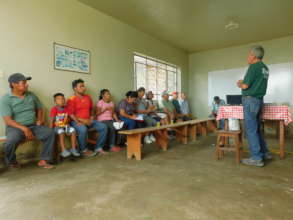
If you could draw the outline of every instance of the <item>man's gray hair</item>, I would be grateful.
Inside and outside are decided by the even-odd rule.
[[[257,58],[261,60],[263,59],[264,55],[265,52],[263,47],[259,45],[255,45],[251,47],[251,51],[256,57]]]

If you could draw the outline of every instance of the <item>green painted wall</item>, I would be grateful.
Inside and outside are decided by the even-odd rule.
[[[211,100],[208,101],[208,72],[212,71],[245,67],[248,66],[246,60],[249,48],[252,44],[241,46],[203,52],[191,54],[189,56],[189,97],[191,102],[191,106],[193,111],[199,117],[207,117],[210,111],[209,105],[211,105]],[[263,45],[266,51],[264,62],[268,64],[275,64],[289,62],[293,62],[293,36],[267,41],[254,43]]]
[[[7,76],[14,72],[22,72],[33,77],[30,84],[31,90],[37,93],[47,109],[53,104],[51,96],[58,91],[64,92],[68,96],[72,93],[70,85],[73,79],[82,78],[86,81],[89,92],[96,99],[98,91],[102,88],[110,88],[116,100],[120,99],[126,91],[133,88],[133,52],[137,52],[169,62],[179,66],[182,70],[182,89],[188,91],[188,55],[184,52],[141,32],[134,28],[115,19],[97,11],[75,0],[30,0],[22,1],[0,0],[0,70],[4,71],[4,77],[0,78],[0,96],[8,91]],[[92,75],[53,70],[53,42],[56,42],[75,47],[90,50],[92,55]],[[0,135],[4,134],[4,124],[0,120]]]

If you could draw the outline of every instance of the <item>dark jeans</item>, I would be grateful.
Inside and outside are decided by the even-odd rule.
[[[81,125],[79,126],[75,121],[71,122],[71,124],[75,129],[77,133],[78,138],[78,142],[81,153],[87,149],[87,143],[88,129],[90,129],[92,128],[99,133],[98,140],[95,147],[95,150],[99,150],[103,148],[106,139],[107,133],[107,126],[102,123],[95,120],[94,120],[92,124],[89,126]]]
[[[266,143],[263,138],[262,134],[261,133],[261,120],[260,118],[263,105],[263,99],[260,99],[252,97],[243,97],[242,104],[243,102],[245,129],[249,145],[249,147],[252,159],[257,160],[262,160],[265,155],[268,151]]]
[[[123,117],[120,117],[121,120],[124,121],[125,124],[127,128],[127,130],[131,130],[137,128],[141,128],[146,127],[146,126],[144,121],[138,121],[131,119]]]
[[[43,148],[41,152],[40,159],[48,161],[52,159],[52,152],[55,139],[55,134],[53,130],[45,126],[41,126],[32,125],[27,127],[32,131],[35,136],[37,140],[39,140],[43,142]],[[6,133],[7,139],[4,146],[5,146],[5,160],[6,164],[16,163],[16,156],[15,152],[18,146],[21,142],[25,141],[26,138],[24,134],[20,129],[8,126],[6,128]]]
[[[108,141],[110,148],[116,145],[116,130],[114,126],[113,127],[113,123],[114,121],[112,120],[109,120],[105,121],[101,121],[102,123],[106,125],[108,132],[107,130],[108,136]]]

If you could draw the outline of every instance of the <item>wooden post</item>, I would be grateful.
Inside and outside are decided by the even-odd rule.
[[[279,123],[279,136],[280,152],[280,157],[282,160],[285,156],[285,131],[284,120],[280,120]]]
[[[130,159],[134,156],[135,156],[136,160],[141,160],[141,134],[139,133],[140,134],[136,134],[128,135],[127,138],[127,158]]]

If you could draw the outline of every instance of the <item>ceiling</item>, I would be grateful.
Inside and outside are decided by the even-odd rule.
[[[293,0],[78,0],[81,2],[133,26],[142,31],[151,35],[156,38],[189,52],[196,52],[205,50],[222,48],[271,39],[287,36],[293,34]],[[239,29],[229,30],[225,30],[225,26],[230,20],[239,23]]]

